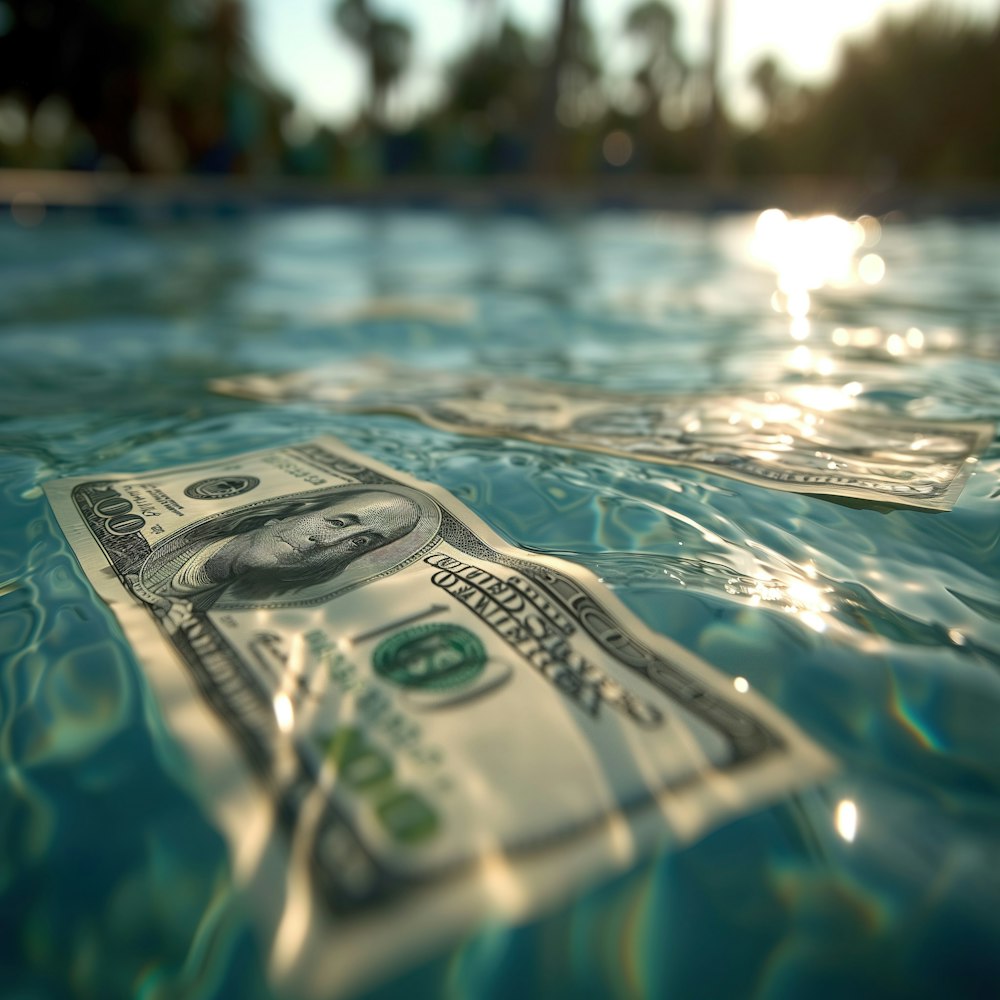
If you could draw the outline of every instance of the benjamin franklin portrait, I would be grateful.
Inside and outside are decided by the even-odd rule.
[[[242,506],[196,524],[154,548],[139,571],[140,586],[160,598],[188,601],[196,611],[216,607],[295,602],[296,596],[308,596],[324,585],[348,575],[371,577],[409,560],[436,533],[438,517],[418,491],[394,488],[344,486]]]

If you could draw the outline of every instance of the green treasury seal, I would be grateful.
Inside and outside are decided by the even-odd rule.
[[[448,624],[426,624],[401,630],[379,644],[373,654],[374,669],[379,676],[401,686],[417,690],[438,691],[451,689],[470,683],[482,673],[487,659],[485,648],[478,637],[464,627]]]

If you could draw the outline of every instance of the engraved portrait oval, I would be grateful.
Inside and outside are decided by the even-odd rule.
[[[139,568],[139,586],[164,599],[188,601],[195,610],[296,606],[318,603],[375,578],[394,573],[427,552],[439,534],[441,511],[431,497],[416,489],[389,483],[373,485],[354,484],[295,493],[242,505],[201,520],[155,546]]]

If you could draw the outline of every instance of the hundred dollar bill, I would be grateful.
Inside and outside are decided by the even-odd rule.
[[[604,452],[658,463],[684,465],[758,485],[789,491],[847,497],[947,511],[956,503],[976,458],[992,439],[996,429],[988,422],[913,421],[881,414],[849,412],[850,395],[828,386],[745,394],[672,396],[614,393],[591,388],[523,379],[494,379],[456,374],[356,366],[348,372],[316,371],[273,376],[254,375],[213,381],[215,391],[269,401],[310,400],[349,410],[398,412],[451,432],[519,438],[547,444]]]
[[[527,552],[508,544],[445,490],[388,468],[327,437],[307,443],[179,468],[52,481],[45,489],[87,577],[119,619],[156,691],[165,716],[191,757],[209,811],[230,837],[235,875],[258,904],[275,984],[301,995],[327,995],[358,987],[490,916],[517,919],[556,902],[570,890],[628,865],[658,844],[683,841],[820,777],[832,767],[829,758],[775,708],[638,620],[591,574],[573,563]]]

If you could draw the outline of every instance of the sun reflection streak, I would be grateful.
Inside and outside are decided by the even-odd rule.
[[[851,328],[839,326],[833,329],[830,338],[835,346],[869,354],[879,355],[883,352],[891,359],[920,355],[929,350],[950,351],[954,345],[954,338],[949,331],[937,330],[927,334],[917,327],[910,327],[903,332],[889,332],[873,327],[859,327]]]
[[[834,608],[831,603],[832,587],[823,582],[814,563],[809,561],[798,567],[790,567],[777,575],[762,564],[753,576],[732,577],[726,584],[727,593],[744,597],[753,605],[766,607],[791,615],[814,632],[823,633],[834,623]],[[748,689],[750,683],[740,676],[734,682],[734,687],[741,693]]]
[[[805,611],[816,612],[830,612],[830,606],[825,597],[822,589],[804,580],[792,580],[787,584],[786,591],[790,598]]]
[[[757,218],[750,246],[751,255],[775,272],[777,289],[771,296],[770,305],[774,311],[787,314],[792,319],[791,338],[802,341],[809,336],[810,330],[807,319],[813,308],[811,292],[827,286],[845,288],[858,284],[875,285],[884,278],[886,267],[883,258],[871,251],[856,259],[859,252],[878,244],[882,228],[875,218],[865,215],[852,222],[832,214],[793,219],[778,208],[764,210]]]
[[[799,620],[818,633],[822,633],[826,631],[826,623],[820,615],[812,611],[806,611],[799,613]]]
[[[799,317],[793,317],[790,326],[790,334],[792,339],[800,341],[807,339],[810,335],[811,327],[809,320],[804,316]]]
[[[864,227],[831,214],[801,219],[792,219],[779,209],[768,209],[758,217],[751,247],[752,254],[773,269],[778,277],[778,288],[789,297],[830,284],[847,285],[851,279],[854,254],[865,244],[866,237]]]
[[[797,289],[788,293],[786,299],[786,310],[793,319],[804,319],[810,311],[811,301],[809,293],[804,289]]]

